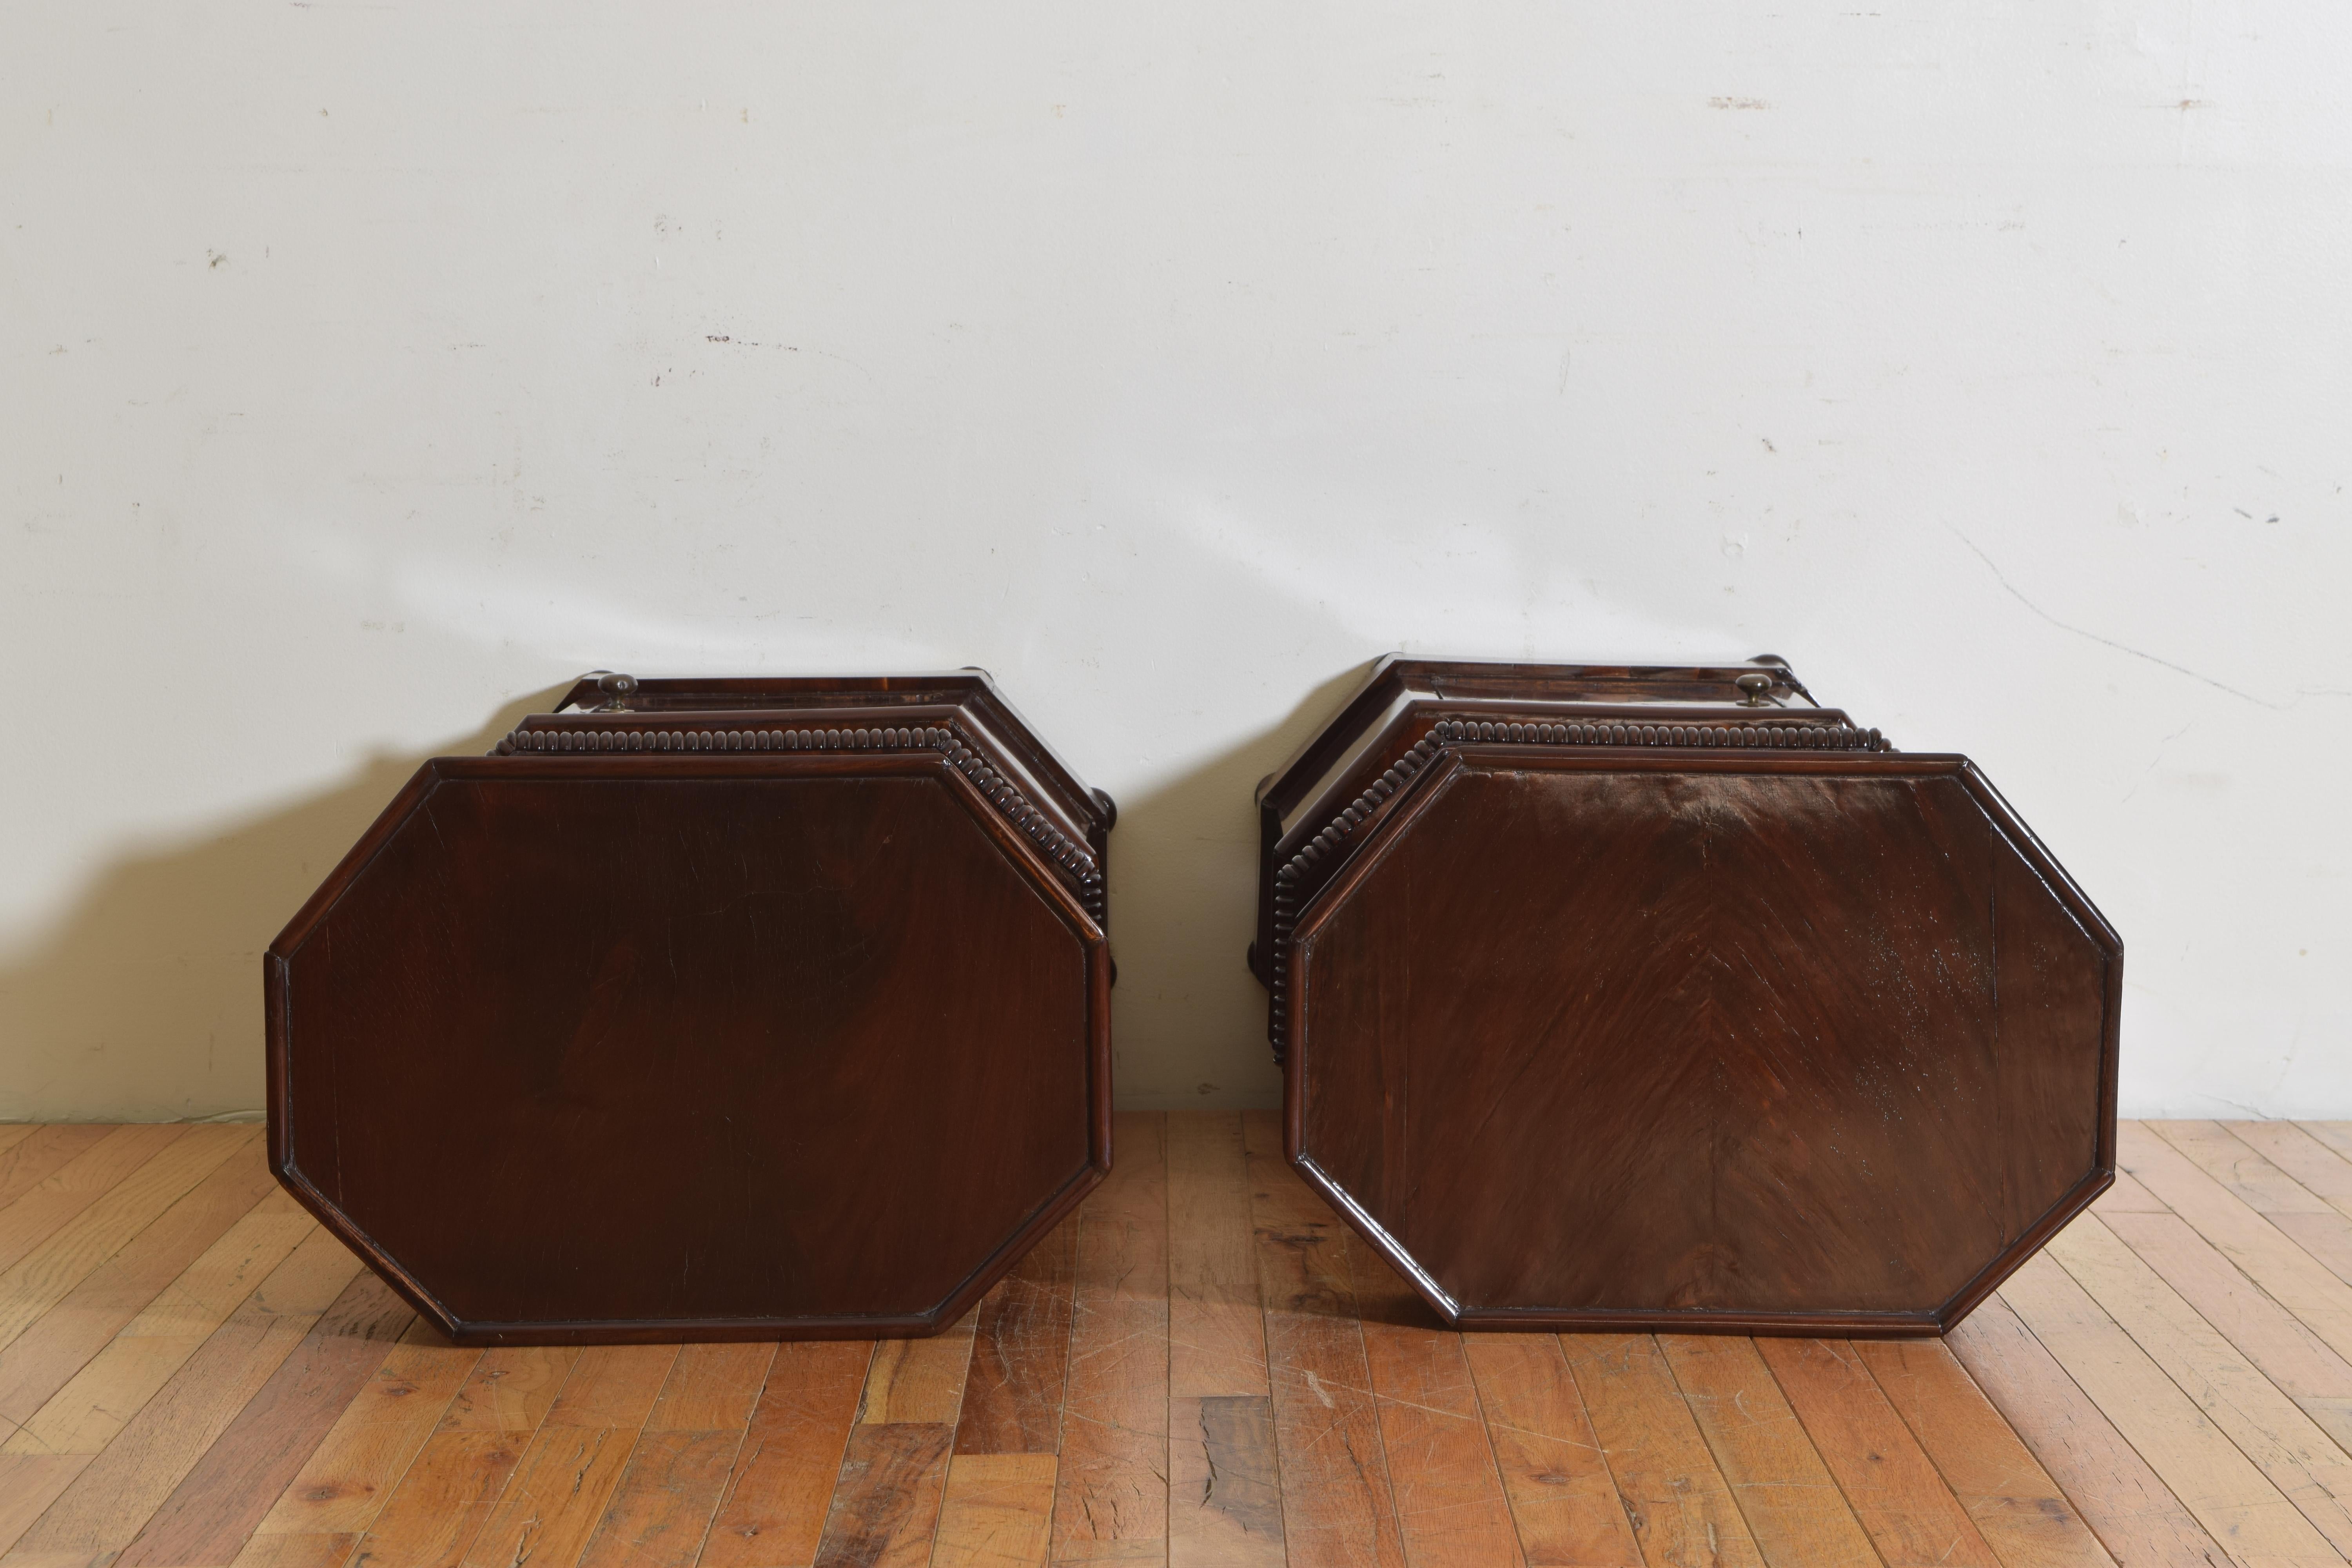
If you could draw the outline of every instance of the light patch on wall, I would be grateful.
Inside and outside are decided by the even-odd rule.
[[[753,670],[781,668],[806,670],[866,667],[929,668],[959,663],[930,644],[904,639],[869,626],[856,633],[854,652],[845,656],[842,631],[815,616],[781,616],[747,625],[737,616],[678,616],[653,611],[606,590],[543,576],[526,585],[488,582],[478,570],[453,561],[421,560],[400,563],[391,573],[391,596],[411,617],[486,647],[532,649],[562,658],[583,668],[624,659],[680,670],[738,665]]]
[[[1199,549],[1243,573],[1261,587],[1328,617],[1374,650],[1512,656],[1642,658],[1685,650],[1696,657],[1725,657],[1722,627],[1672,621],[1627,609],[1533,557],[1522,534],[1480,521],[1438,524],[1409,531],[1391,529],[1376,545],[1365,540],[1318,540],[1249,523],[1218,503],[1198,502],[1173,512],[1186,537]]]

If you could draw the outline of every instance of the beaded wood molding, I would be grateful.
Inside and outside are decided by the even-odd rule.
[[[957,726],[925,727],[654,729],[519,728],[499,740],[493,755],[761,752],[884,750],[935,752],[942,755],[1074,882],[1082,905],[1099,926],[1106,919],[1106,886],[1097,861],[1083,843],[1060,831],[1011,781],[985,761]]]
[[[1894,750],[1876,729],[1863,730],[1847,724],[1785,724],[1713,722],[1694,724],[1564,723],[1506,723],[1440,721],[1430,733],[1442,741],[1583,745],[1626,745],[1885,752]]]
[[[1277,871],[1273,900],[1273,941],[1269,962],[1269,1035],[1276,1065],[1286,1061],[1288,1027],[1289,957],[1307,873],[1336,857],[1362,822],[1453,746],[1465,743],[1511,743],[1601,747],[1612,746],[1887,752],[1895,750],[1877,729],[1864,730],[1846,724],[1790,724],[1714,722],[1685,724],[1496,722],[1441,720],[1364,791],[1344,806]]]

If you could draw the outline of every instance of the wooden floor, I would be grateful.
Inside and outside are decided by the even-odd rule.
[[[254,1126],[0,1126],[0,1564],[307,1568],[896,1565],[1092,1563],[1390,1565],[1962,1565],[2343,1563],[2352,1552],[2352,1123],[2184,1122],[2126,1125],[2119,1184],[1943,1343],[1445,1333],[1283,1164],[1272,1115],[1124,1116],[1117,1175],[951,1335],[926,1342],[466,1351],[447,1346],[270,1184]]]

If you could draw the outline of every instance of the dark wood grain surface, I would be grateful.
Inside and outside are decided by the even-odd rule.
[[[1965,758],[1896,753],[1843,720],[1753,727],[1720,707],[1685,710],[1706,682],[1664,680],[1656,723],[1584,720],[1558,681],[1527,694],[1552,703],[1541,722],[1461,722],[1430,708],[1418,740],[1391,736],[1392,763],[1321,829],[1312,816],[1273,844],[1276,1041],[1287,1044],[1288,1146],[1299,1167],[1445,1317],[1465,1325],[1866,1334],[1940,1333],[2111,1179],[2120,945],[2102,919]],[[1625,704],[1623,672],[1605,672],[1593,710]],[[1278,775],[1262,798],[1294,800],[1298,781]],[[1337,765],[1310,744],[1306,767]]]
[[[1318,910],[1297,944],[1299,1149],[1465,1311],[1936,1314],[2071,1194],[2086,1195],[2100,1173],[2105,960],[2093,938],[2000,835],[1955,768],[1926,773],[1717,771],[1560,757],[1465,761]]]
[[[719,755],[513,754],[430,763],[272,952],[273,1158],[291,1190],[446,1331],[470,1342],[922,1333],[953,1321],[1099,1178],[1108,1163],[1108,947],[1077,879],[1039,847],[1044,835],[936,745],[835,750]]]

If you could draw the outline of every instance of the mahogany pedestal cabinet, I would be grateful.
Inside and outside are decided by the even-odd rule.
[[[266,955],[271,1161],[281,1182],[434,1323],[460,1342],[484,1344],[923,1335],[951,1324],[1103,1176],[1110,1159],[1106,859],[1113,804],[1080,783],[976,671],[906,679],[583,679],[552,713],[530,717],[487,756],[427,761]]]
[[[1464,1327],[1898,1336],[1944,1332],[2113,1180],[2121,943],[2112,929],[1966,757],[1904,752],[1812,698],[1780,659],[1719,668],[1567,667],[1425,660],[1386,658],[1336,719],[1262,787],[1261,911],[1251,963],[1271,992],[1271,1036],[1285,1069],[1288,1153],[1297,1167],[1448,1321]]]

